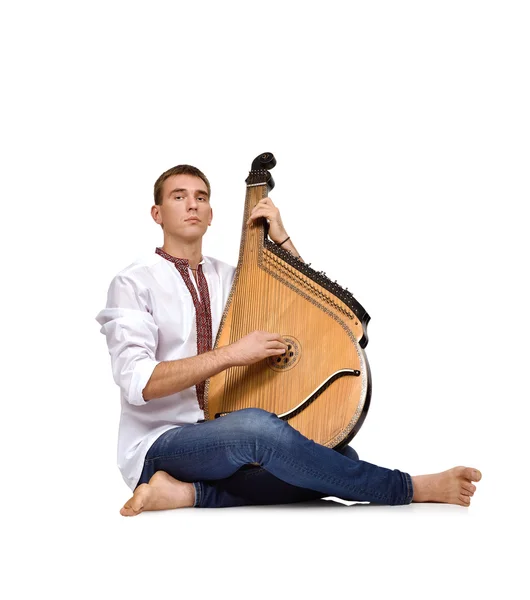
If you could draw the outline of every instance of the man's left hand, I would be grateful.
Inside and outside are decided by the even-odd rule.
[[[249,224],[258,218],[262,217],[266,218],[269,224],[269,230],[268,234],[271,240],[276,243],[280,243],[288,237],[288,235],[283,225],[279,210],[274,204],[270,198],[266,197],[259,201],[259,203],[253,208],[247,221],[247,225]]]

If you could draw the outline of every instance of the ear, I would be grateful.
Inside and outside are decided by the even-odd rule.
[[[155,222],[160,225],[162,224],[162,221],[158,205],[153,205],[151,209],[151,215]]]
[[[214,209],[210,208],[210,216],[208,224],[210,227],[213,217],[213,210]]]

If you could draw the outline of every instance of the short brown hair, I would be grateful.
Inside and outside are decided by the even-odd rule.
[[[178,165],[164,172],[157,180],[154,185],[154,197],[155,205],[162,205],[163,198],[162,193],[163,184],[169,177],[181,174],[185,174],[195,176],[201,178],[207,186],[208,195],[210,198],[211,192],[210,184],[207,178],[200,170],[193,166],[189,165]]]

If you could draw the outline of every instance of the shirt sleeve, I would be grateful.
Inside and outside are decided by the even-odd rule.
[[[147,405],[142,393],[156,366],[159,362],[155,358],[158,341],[158,328],[150,311],[147,290],[143,289],[140,284],[129,276],[119,275],[112,280],[108,292],[106,308],[99,312],[96,319],[101,326],[100,332],[105,334],[109,351],[114,381],[121,389],[125,400],[133,405]]]

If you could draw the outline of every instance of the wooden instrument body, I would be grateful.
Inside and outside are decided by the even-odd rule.
[[[248,366],[232,367],[207,380],[205,392],[205,419],[212,419],[229,412],[250,407],[259,407],[278,415],[307,437],[327,447],[339,447],[349,442],[362,425],[370,403],[371,383],[369,366],[363,349],[367,342],[366,329],[369,317],[351,294],[266,238],[265,219],[246,227],[246,222],[253,207],[268,194],[268,186],[266,181],[248,186],[246,199],[239,259],[232,288],[223,314],[215,343],[215,348],[227,345],[256,330],[279,333],[290,345],[286,355],[272,357]]]

